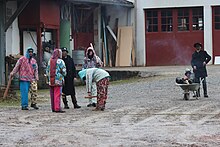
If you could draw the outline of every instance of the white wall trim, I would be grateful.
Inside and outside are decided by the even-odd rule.
[[[210,5],[206,5],[205,7],[204,5],[204,51],[205,49],[212,58],[212,60],[208,63],[211,64],[212,62],[214,57],[213,56],[213,48],[212,33],[213,33],[212,28],[212,7]]]

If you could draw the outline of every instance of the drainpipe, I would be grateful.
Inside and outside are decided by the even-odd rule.
[[[5,12],[6,2],[5,0],[0,0],[0,84],[1,86],[5,85],[5,59],[6,54],[5,43],[5,35],[4,26],[5,18],[4,20],[5,16]]]
[[[71,25],[70,18],[71,14],[70,11],[71,13],[71,8],[69,4],[62,4],[61,6],[60,27],[60,47],[66,47],[68,50],[70,56],[72,56],[72,51],[70,49],[70,31]]]

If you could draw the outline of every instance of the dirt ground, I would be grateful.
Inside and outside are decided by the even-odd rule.
[[[89,146],[104,147],[144,147],[148,146],[157,147],[220,147],[220,108],[219,93],[220,77],[219,66],[208,66],[209,76],[207,80],[209,98],[204,98],[201,91],[201,98],[197,100],[191,97],[188,101],[183,100],[183,90],[179,87],[175,85],[175,78],[182,75],[184,69],[180,68],[178,72],[172,71],[168,74],[147,78],[134,79],[129,81],[112,83],[109,88],[109,97],[106,106],[106,110],[102,112],[98,112],[92,111],[93,108],[86,107],[88,100],[82,97],[86,95],[85,87],[76,87],[78,103],[83,107],[80,109],[73,109],[72,103],[66,113],[52,113],[50,107],[49,90],[39,91],[39,110],[22,111],[19,106],[4,106],[0,107],[0,146],[8,147],[15,146],[38,146],[59,147],[66,146],[85,147]]]

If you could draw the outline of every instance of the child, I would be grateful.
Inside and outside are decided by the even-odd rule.
[[[176,83],[181,84],[192,84],[193,83],[194,75],[191,71],[190,69],[186,68],[185,73],[183,78],[177,77],[176,79]]]
[[[193,74],[190,69],[187,68],[185,71],[185,76],[183,77],[183,81],[187,84],[192,84],[193,82]]]

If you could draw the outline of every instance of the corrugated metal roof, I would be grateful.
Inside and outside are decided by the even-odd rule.
[[[133,8],[134,6],[135,5],[131,2],[129,2],[125,0],[66,0],[66,1],[74,3],[94,3],[108,5],[116,5],[120,6],[129,7]]]

